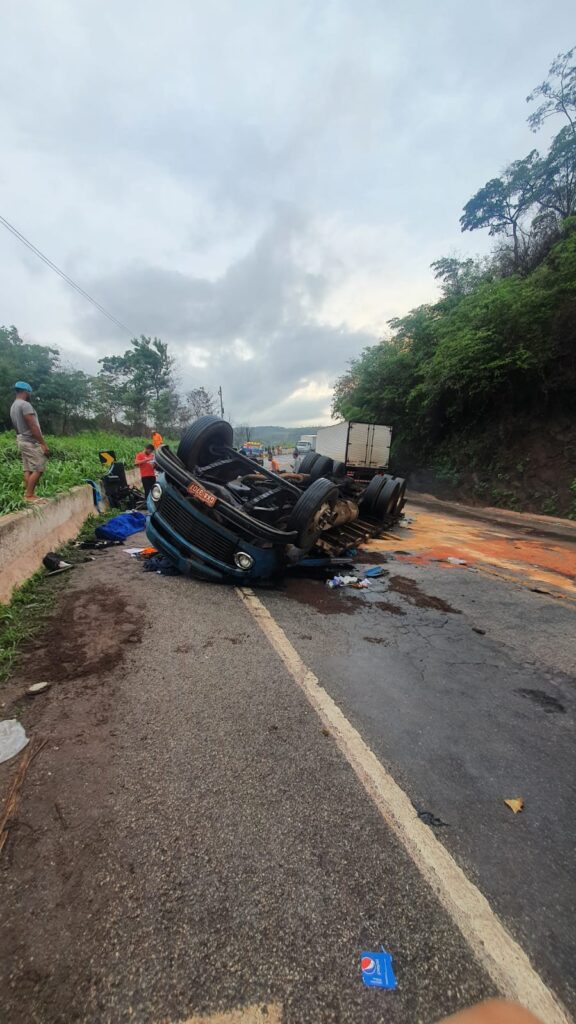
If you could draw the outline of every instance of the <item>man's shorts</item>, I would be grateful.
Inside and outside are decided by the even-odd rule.
[[[43,472],[46,466],[47,458],[42,449],[39,443],[21,438],[17,436],[17,444],[22,460],[24,471],[29,472]]]

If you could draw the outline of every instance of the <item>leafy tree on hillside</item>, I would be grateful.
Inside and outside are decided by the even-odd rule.
[[[533,150],[526,158],[512,162],[505,170],[501,178],[490,179],[466,204],[460,220],[462,231],[470,231],[487,227],[491,236],[503,234],[512,239],[513,265],[515,271],[520,268],[522,260],[522,246],[528,234],[523,225],[523,220],[537,201],[541,163],[537,150]]]
[[[563,54],[558,54],[550,66],[548,78],[531,92],[527,98],[527,102],[533,102],[538,98],[542,98],[542,103],[528,116],[528,123],[534,132],[538,131],[547,119],[555,114],[560,114],[568,120],[572,132],[576,134],[576,64],[575,57],[576,47]]]

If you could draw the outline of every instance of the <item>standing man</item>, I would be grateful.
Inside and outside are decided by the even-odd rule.
[[[163,442],[162,436],[156,429],[151,435],[152,444],[154,448],[158,448]]]
[[[45,469],[49,450],[44,440],[40,427],[37,414],[30,401],[32,390],[31,386],[23,381],[17,381],[15,385],[15,399],[11,406],[10,413],[11,420],[17,435],[17,445],[22,459],[25,490],[25,500],[29,502],[44,501],[35,495],[35,489]]]
[[[135,464],[139,467],[142,485],[146,499],[156,481],[154,465],[154,444],[147,444],[145,449],[135,455]]]

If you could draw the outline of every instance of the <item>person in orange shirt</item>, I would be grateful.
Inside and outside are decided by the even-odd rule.
[[[151,435],[152,444],[154,448],[158,448],[163,442],[162,436],[156,429]]]
[[[146,498],[147,498],[156,480],[154,465],[154,448],[153,444],[148,444],[143,451],[137,453],[135,457],[135,465],[139,467],[143,490]]]

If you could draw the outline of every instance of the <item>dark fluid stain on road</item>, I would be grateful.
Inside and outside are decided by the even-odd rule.
[[[546,714],[565,714],[565,707],[558,699],[548,694],[544,691],[536,689],[520,688],[514,691],[524,698],[530,700],[543,710]]]
[[[420,608],[431,608],[449,614],[461,614],[460,611],[452,607],[449,603],[438,597],[432,596],[421,591],[416,581],[402,576],[391,576],[389,583],[389,589],[399,594],[411,604]]]
[[[362,637],[366,642],[374,644],[378,644],[387,645],[389,644],[389,640],[381,637],[367,636]]]
[[[389,555],[383,552],[372,550],[367,550],[360,548],[355,556],[353,556],[353,560],[354,564],[380,565],[389,561]]]
[[[122,660],[127,641],[134,643],[140,640],[143,628],[141,610],[128,602],[111,588],[100,585],[87,591],[69,592],[59,601],[57,611],[48,623],[39,638],[25,652],[24,670],[29,681],[75,679],[116,670]]]
[[[353,614],[361,608],[363,603],[338,589],[330,589],[324,584],[309,580],[301,579],[292,579],[287,582],[287,596],[326,615],[335,614]]]
[[[373,605],[381,610],[397,616],[405,616],[407,613],[402,609],[396,605],[391,602],[385,601],[376,601]]]

